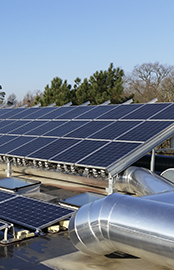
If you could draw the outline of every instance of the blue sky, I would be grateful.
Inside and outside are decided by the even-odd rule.
[[[150,62],[154,62],[158,61],[162,64],[174,65],[174,0],[0,0],[0,83],[6,93],[6,97],[13,93],[16,94],[18,101],[22,100],[25,94],[29,91],[33,93],[36,90],[44,91],[45,86],[50,83],[53,78],[57,76],[63,80],[67,79],[68,83],[73,84],[76,77],[80,77],[81,79],[88,78],[97,70],[106,70],[111,62],[117,67],[121,67],[127,73],[132,71],[135,65]]]

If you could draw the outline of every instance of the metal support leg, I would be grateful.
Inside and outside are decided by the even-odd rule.
[[[106,188],[106,193],[107,191],[108,195],[112,194],[114,191],[114,181],[113,177],[109,176],[108,179],[108,188]]]
[[[11,168],[11,164],[9,160],[7,163],[7,167],[6,174],[7,172],[7,177],[11,177],[12,169]]]
[[[150,168],[150,169],[153,173],[155,169],[155,149],[152,149],[151,157]]]

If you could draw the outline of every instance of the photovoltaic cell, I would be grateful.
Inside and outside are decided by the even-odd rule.
[[[86,112],[90,111],[92,108],[89,106],[80,106],[82,107],[77,106],[76,108],[71,111],[63,114],[63,115],[58,116],[60,117],[56,117],[56,119],[74,119],[74,118],[83,114]]]
[[[91,136],[89,136],[89,138],[96,139],[102,139],[113,140],[115,139],[122,134],[136,126],[140,124],[142,122],[140,121],[117,121],[108,126],[100,131],[97,132]]]
[[[58,110],[52,111],[54,112],[48,113],[48,114],[41,117],[38,119],[56,119],[60,117],[58,116],[62,116],[61,115],[66,113],[75,109],[77,107],[72,106],[68,107],[64,106],[66,107],[59,107]]]
[[[119,119],[126,115],[127,114],[141,107],[143,105],[141,104],[126,104],[128,105],[124,104],[126,105],[120,105],[118,106],[114,109],[108,112],[97,118],[98,119]]]
[[[170,120],[174,120],[174,104],[173,104],[169,107],[168,107],[151,118],[152,119],[156,120],[154,119],[164,120],[162,119]]]
[[[133,112],[129,114],[122,118],[125,119],[147,119],[149,118],[158,112],[169,106],[169,104],[165,103],[156,103],[154,104],[145,104],[145,105],[140,107],[138,110],[139,111],[133,111]]]
[[[5,202],[1,203],[0,204],[0,217],[6,220],[14,223],[34,230],[41,229],[45,228],[67,217],[71,216],[74,211],[74,210],[67,209],[55,204],[52,204],[37,200],[20,196],[16,196],[15,198]]]
[[[40,136],[60,126],[66,123],[66,121],[48,121],[50,122],[45,122],[45,124],[41,126],[39,126],[36,128],[28,132],[25,133],[28,135],[34,135],[38,136],[36,135]]]
[[[0,146],[1,146],[6,143],[11,141],[12,140],[16,139],[18,137],[16,136],[4,135],[0,137]]]
[[[12,133],[13,130],[17,128],[22,126],[23,125],[27,124],[29,122],[25,121],[13,121],[13,123],[11,123],[11,124],[4,127],[0,128],[0,132],[1,134]]]
[[[71,132],[64,136],[68,137],[81,138],[86,138],[88,137],[95,132],[113,123],[114,122],[108,121],[92,121],[90,122],[89,122],[85,125],[84,125],[81,127],[72,132]]]
[[[136,127],[122,136],[121,136],[117,138],[118,140],[135,141],[146,141],[148,140],[159,133],[172,124],[171,122],[161,121],[155,122],[157,121],[147,121],[145,122],[144,122],[140,125]]]
[[[15,197],[15,195],[1,191],[0,192],[0,203],[2,203],[4,201],[11,199]]]
[[[70,121],[61,126],[57,128],[56,128],[53,130],[44,134],[44,136],[52,136],[59,137],[63,136],[81,126],[87,123],[87,121]]]
[[[4,127],[9,125],[15,122],[16,121],[10,120],[3,120],[5,121],[1,121],[0,124],[0,130]],[[0,133],[1,133],[1,132],[0,131]]]
[[[25,125],[21,125],[20,127],[13,130],[8,133],[11,134],[16,134],[21,135],[26,133],[27,132],[31,131],[35,128],[37,128],[43,125],[43,124],[47,124],[46,123],[45,121],[30,121],[32,122],[25,121],[26,123]]]
[[[23,157],[27,156],[31,153],[42,147],[43,147],[48,144],[54,141],[56,139],[50,138],[39,137],[34,139],[30,142],[29,140],[27,144],[23,145],[21,143],[21,146],[14,150],[8,151],[8,154],[14,156],[19,156]],[[23,138],[27,138],[29,137],[25,137]],[[0,147],[0,151],[1,153],[1,149]]]
[[[33,113],[28,115],[23,118],[25,119],[38,119],[43,116],[47,114],[55,111],[57,109],[53,107],[41,107],[39,108],[34,108],[36,109]]]
[[[29,157],[37,159],[45,159],[47,160],[61,152],[67,149],[80,141],[81,140],[73,139],[65,139],[61,138],[63,139],[59,139],[55,141],[54,141],[48,145],[47,145],[41,149],[36,151],[29,155],[27,156]]]
[[[5,154],[22,145],[23,145],[28,142],[34,139],[32,138],[34,137],[25,137],[21,136],[16,138],[15,139],[10,141],[5,144],[4,143],[1,147],[0,145],[0,154]]]
[[[119,105],[108,105],[110,106],[103,105],[103,106],[101,105],[99,106],[94,106],[94,109],[91,110],[85,113],[84,114],[77,117],[75,118],[78,119],[95,119],[100,116],[104,114],[109,111],[110,111],[118,106]]]
[[[8,112],[4,115],[4,119],[15,119],[12,117],[16,117],[14,116],[26,110],[26,108],[16,108],[14,109],[10,109],[9,112]]]
[[[42,109],[40,108],[23,108],[23,110],[19,113],[16,115],[15,114],[15,119],[22,119],[28,115],[30,115],[38,110]],[[14,110],[13,108],[12,110]]]
[[[97,141],[89,140],[85,140],[77,144],[71,148],[61,154],[54,157],[51,160],[60,162],[75,163],[79,160],[93,152],[99,148],[103,146],[108,142],[104,141]]]
[[[140,143],[136,143],[120,142],[112,142],[100,149],[94,153],[85,158],[79,162],[77,163],[80,165],[86,165],[96,167],[105,168],[114,163],[128,154],[133,150],[135,150],[138,146],[142,145]]]
[[[13,111],[12,107],[11,109],[7,108],[9,109],[5,108],[7,109],[0,109],[0,119],[6,119],[5,116],[5,114],[9,112],[9,111]]]

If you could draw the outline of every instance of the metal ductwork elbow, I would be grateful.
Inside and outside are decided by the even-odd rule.
[[[69,235],[74,246],[82,252],[92,255],[106,255],[117,251],[130,254],[139,257],[155,262],[162,265],[173,267],[174,261],[174,231],[173,227],[174,221],[174,204],[172,204],[155,201],[145,197],[135,197],[116,193],[115,193],[89,204],[82,206],[72,217],[69,224]],[[172,185],[169,182],[168,189],[164,188],[167,193],[173,193]],[[146,178],[149,174],[147,172]]]

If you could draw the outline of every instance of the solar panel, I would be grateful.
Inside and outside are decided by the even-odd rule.
[[[51,131],[44,134],[44,136],[51,136],[60,137],[65,135],[71,131],[72,131],[78,128],[87,123],[87,121],[70,121],[66,123],[65,124],[60,126],[61,127],[58,127]]]
[[[155,104],[146,104],[142,106],[137,110],[139,111],[134,111],[131,113],[130,113],[124,117],[122,118],[125,119],[147,119],[149,118],[160,111],[168,107],[170,105],[167,103],[157,103]]]
[[[89,140],[85,140],[77,144],[71,148],[61,154],[57,155],[54,157],[49,160],[51,160],[61,162],[71,163],[75,163],[79,160],[86,156],[95,151],[106,144],[108,143],[105,141],[97,141]]]
[[[21,144],[16,150],[14,147],[14,150],[12,149],[8,151],[8,154],[14,156],[19,156],[23,157],[27,156],[31,153],[44,146],[47,145],[55,140],[56,139],[50,138],[46,138],[42,137],[34,138],[34,140],[32,136],[32,141],[30,137],[22,137],[25,138],[29,138],[25,145]],[[1,149],[0,147],[0,151],[1,153]]]
[[[172,104],[172,105],[168,107],[164,110],[155,115],[156,116],[151,117],[151,119],[168,120],[174,120],[174,104]]]
[[[11,109],[9,108],[4,108],[6,109],[1,109],[0,112],[0,119],[5,119],[5,114],[9,112],[9,111],[13,111],[12,107]]]
[[[126,104],[128,105],[124,104],[126,105],[120,105],[115,108],[112,110],[108,112],[97,118],[98,119],[119,119],[129,113],[135,110],[136,110],[142,106],[144,105],[140,104]]]
[[[141,124],[125,134],[117,138],[117,139],[121,140],[132,141],[146,141],[148,140],[159,133],[160,132],[171,125],[171,122],[161,121],[155,122],[157,121],[146,121]]]
[[[39,108],[35,108],[36,110],[31,114],[27,115],[22,118],[27,119],[38,119],[43,116],[47,114],[55,111],[57,109],[54,107],[47,107],[49,108],[45,107],[41,107]]]
[[[58,107],[58,109],[52,112],[40,117],[39,119],[55,119],[59,118],[59,116],[75,109],[77,107],[72,106],[68,107],[64,106],[66,107]]]
[[[37,128],[34,129],[27,132],[25,133],[28,135],[37,135],[35,136],[39,135],[40,136],[60,126],[68,122],[64,121],[52,121],[46,122],[45,120],[45,124],[37,127]]]
[[[78,116],[83,115],[84,113],[89,111],[93,109],[89,106],[83,106],[85,107],[81,106],[82,107],[78,106],[76,107],[74,107],[76,108],[72,110],[57,117],[55,118],[58,119],[73,119]]]
[[[93,153],[87,157],[76,163],[78,164],[86,166],[86,165],[94,167],[105,168],[122,158],[126,155],[128,155],[131,151],[136,149],[137,147],[141,145],[141,143],[137,143],[121,142],[111,142],[105,146],[94,153]]]
[[[9,134],[16,134],[21,135],[31,131],[36,128],[37,128],[47,123],[44,121],[34,121],[30,122],[26,121],[26,124],[18,127],[18,128],[15,129],[9,132]]]
[[[130,131],[130,130],[141,123],[143,122],[137,121],[118,121],[116,122],[115,122],[101,130],[97,132],[91,136],[89,136],[89,138],[96,139],[102,139],[113,140],[115,139],[122,134],[127,131],[131,132]]]
[[[92,122],[89,122],[85,125],[84,125],[81,127],[72,132],[69,133],[64,136],[66,137],[83,138],[87,138],[88,137],[92,134],[105,127],[107,127],[113,123],[113,121],[90,121]]]
[[[8,142],[7,142],[1,146],[0,147],[0,152],[1,154],[5,154],[21,146],[22,144],[24,148],[25,146],[25,144],[30,141],[34,139],[33,137],[27,137],[19,136],[21,137],[16,137],[16,138]]]
[[[0,204],[5,201],[9,200],[15,197],[17,195],[15,195],[1,191],[0,192]]]
[[[1,146],[6,143],[17,138],[17,136],[4,135],[0,137],[0,146]]]
[[[54,141],[48,145],[47,145],[41,149],[37,150],[33,153],[27,156],[29,157],[37,159],[45,159],[47,160],[61,152],[67,149],[75,144],[76,144],[81,141],[80,140],[74,139],[65,139],[61,138],[63,139],[59,139],[55,141]]]
[[[17,115],[22,112],[26,110],[26,108],[14,108],[16,109],[11,109],[4,115],[4,119],[16,119],[14,118],[15,116],[16,115]]]
[[[1,121],[0,124],[0,131],[1,129],[2,128],[11,124],[15,122],[12,120],[3,120],[5,121]]]
[[[74,211],[66,208],[64,208],[58,205],[48,203],[34,199],[24,197],[20,196],[17,196],[12,199],[1,203],[0,204],[0,217],[6,220],[33,230],[40,230],[49,226],[55,223],[72,215]]]
[[[101,115],[105,114],[106,112],[110,111],[118,106],[119,105],[108,105],[110,106],[102,105],[104,106],[100,105],[98,106],[94,106],[93,109],[83,114],[76,117],[76,119],[95,119]]]
[[[13,122],[1,128],[0,127],[0,132],[1,134],[12,133],[11,131],[15,130],[17,128],[22,126],[23,125],[27,124],[29,122],[25,121],[13,121]]]

